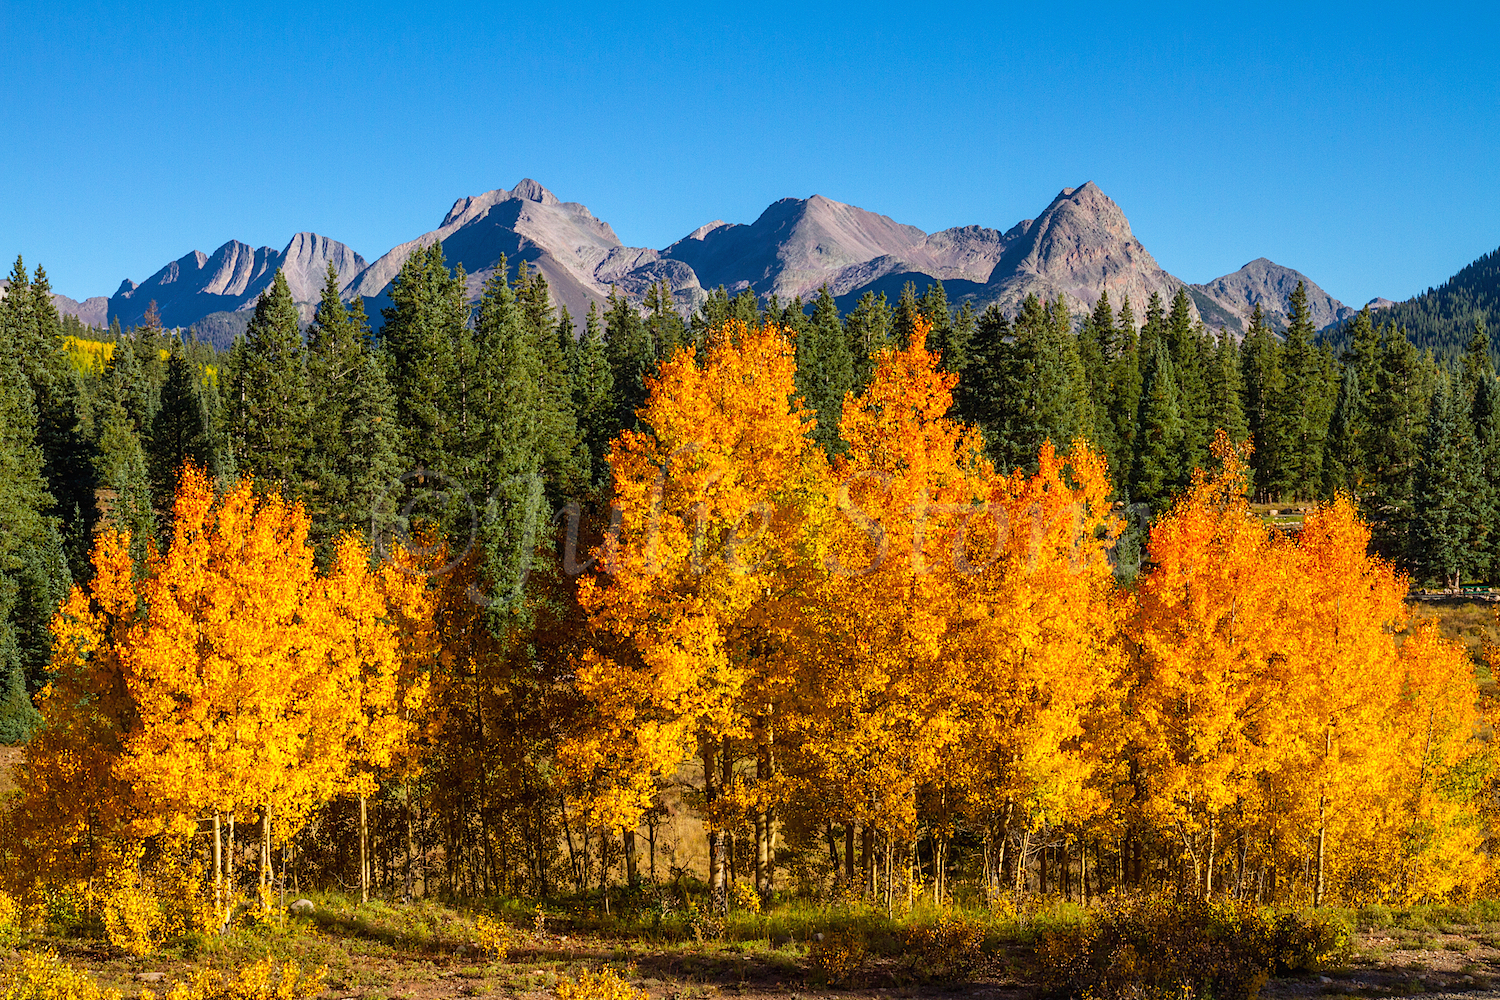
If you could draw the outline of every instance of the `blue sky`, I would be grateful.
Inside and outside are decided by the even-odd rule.
[[[1041,211],[1060,188],[1093,180],[1123,207],[1141,241],[1172,274],[1204,282],[1261,255],[1302,270],[1344,302],[1408,297],[1500,245],[1500,75],[1493,46],[1500,13],[1413,5],[1305,10],[1298,6],[1071,7],[764,4],[743,7],[360,4],[27,5],[0,0],[0,254],[46,265],[56,290],[75,297],[112,293],[122,278],[143,279],[169,260],[234,239],[281,248],[295,230],[312,230],[344,241],[369,258],[436,226],[453,200],[533,176],[565,199],[584,202],[628,244],[661,247],[712,218],[749,222],[777,197],[825,194],[930,230],[968,223],[1004,228]]]

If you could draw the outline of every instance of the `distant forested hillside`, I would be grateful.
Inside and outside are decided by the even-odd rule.
[[[1500,248],[1479,258],[1438,287],[1390,307],[1381,313],[1381,319],[1405,329],[1412,343],[1420,350],[1430,348],[1439,357],[1457,357],[1465,351],[1473,335],[1476,321],[1482,320],[1490,335],[1492,357],[1497,356],[1496,331],[1500,329]],[[1330,328],[1323,335],[1323,340],[1341,351],[1346,345],[1351,320]]]

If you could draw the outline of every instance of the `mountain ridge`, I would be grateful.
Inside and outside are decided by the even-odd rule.
[[[1064,299],[1075,314],[1090,311],[1103,290],[1117,307],[1128,294],[1139,320],[1152,292],[1169,301],[1180,289],[1188,292],[1193,314],[1211,327],[1242,333],[1257,302],[1275,325],[1285,326],[1286,299],[1298,279],[1306,282],[1318,326],[1341,322],[1356,311],[1331,297],[1302,273],[1259,257],[1238,271],[1202,284],[1190,284],[1164,270],[1133,232],[1124,211],[1092,181],[1062,189],[1039,214],[1003,230],[981,225],[957,226],[931,233],[875,212],[818,194],[775,200],[750,224],[712,220],[662,249],[626,246],[607,221],[597,218],[583,203],[565,201],[534,179],[524,178],[514,186],[456,198],[437,226],[367,261],[346,245],[314,233],[296,233],[281,252],[229,240],[210,255],[195,251],[164,266],[138,285],[127,279],[108,301],[107,316],[127,326],[138,321],[153,298],[167,325],[193,327],[217,342],[243,329],[247,311],[281,266],[307,319],[320,293],[327,264],[333,261],[346,301],[360,295],[377,325],[392,282],[412,253],[441,239],[449,266],[464,265],[469,293],[474,301],[503,254],[512,269],[523,260],[546,277],[555,300],[579,322],[591,304],[602,304],[613,291],[638,304],[651,286],[665,283],[678,309],[688,314],[705,300],[710,287],[808,303],[825,284],[844,309],[867,292],[896,297],[906,282],[944,281],[950,302],[1014,310],[1027,295]],[[81,314],[97,315],[97,306],[75,305]]]

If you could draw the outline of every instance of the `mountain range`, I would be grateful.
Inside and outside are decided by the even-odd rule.
[[[714,287],[809,302],[825,284],[845,310],[867,291],[895,298],[908,280],[922,290],[935,279],[943,281],[950,303],[1013,310],[1030,293],[1049,301],[1061,295],[1076,312],[1091,310],[1103,290],[1117,307],[1129,295],[1138,322],[1153,291],[1167,300],[1186,288],[1195,313],[1211,328],[1242,332],[1258,303],[1273,327],[1285,327],[1289,293],[1304,281],[1317,327],[1338,324],[1356,313],[1296,270],[1260,258],[1235,272],[1201,285],[1189,284],[1163,270],[1134,234],[1122,209],[1092,182],[1062,190],[1039,215],[1003,230],[974,225],[930,233],[879,214],[818,195],[777,200],[749,225],[712,220],[662,250],[624,246],[610,225],[577,202],[565,202],[531,178],[514,186],[456,200],[436,228],[391,249],[371,262],[341,242],[313,233],[297,233],[281,251],[230,241],[209,255],[195,251],[169,263],[142,282],[124,281],[114,295],[77,301],[56,295],[57,308],[99,327],[116,318],[126,327],[139,323],[153,300],[167,326],[188,327],[222,346],[245,326],[258,297],[280,267],[306,319],[311,317],[332,261],[345,300],[361,295],[377,324],[393,280],[411,253],[441,239],[449,265],[463,264],[474,300],[504,254],[513,268],[522,259],[546,276],[554,298],[578,319],[613,290],[637,303],[652,285],[665,284],[682,313],[698,307]]]

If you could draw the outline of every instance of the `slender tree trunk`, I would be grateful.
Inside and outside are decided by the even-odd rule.
[[[844,864],[846,881],[852,888],[855,876],[855,825],[853,819],[846,821],[844,828]]]
[[[568,819],[565,796],[559,794],[561,818],[564,830],[569,859],[569,868],[572,873],[575,884],[581,884],[577,859],[575,853],[574,842],[571,831],[571,825]],[[487,874],[486,883],[486,894],[489,894]],[[488,847],[488,837],[485,845]]]
[[[1214,868],[1216,860],[1216,831],[1215,817],[1210,814],[1209,825],[1209,839],[1207,861],[1205,868],[1204,893],[1204,899],[1211,899],[1213,892]]]
[[[639,882],[636,853],[636,835],[634,830],[630,830],[622,827],[622,843],[626,864],[628,885],[633,890],[638,887]]]
[[[1317,852],[1317,869],[1313,905],[1320,908],[1323,904],[1325,889],[1326,823],[1327,794],[1326,788],[1320,792],[1319,803],[1319,822]],[[1325,727],[1325,763],[1331,756],[1331,725]]]
[[[367,798],[363,793],[359,798],[359,856],[361,899],[362,903],[369,903],[370,874],[369,853],[369,836]]]
[[[874,897],[876,890],[876,871],[874,853],[874,830],[866,823],[862,829],[861,858],[864,880],[864,887],[863,894],[867,897]]]
[[[216,810],[214,816],[212,859],[214,874],[215,908],[216,918],[222,930],[224,922],[224,910],[225,902],[221,818],[221,813]]]
[[[262,896],[262,908],[265,908],[264,899],[266,890],[271,879],[270,867],[271,863],[270,836],[271,814],[270,805],[262,808],[261,823],[261,838],[259,884]]]
[[[716,914],[727,913],[727,886],[725,868],[725,835],[715,814],[720,791],[716,765],[718,761],[716,740],[704,740],[700,750],[704,765],[705,800],[710,816],[707,824],[709,875],[710,911]]]

